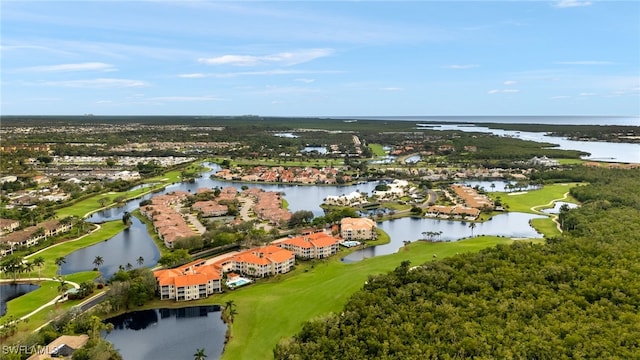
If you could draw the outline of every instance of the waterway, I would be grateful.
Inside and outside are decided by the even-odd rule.
[[[483,126],[450,124],[437,125],[431,124],[424,124],[425,127],[436,130],[454,130],[468,132],[473,132],[492,133],[499,136],[505,136],[518,138],[524,140],[555,144],[558,149],[569,150],[577,150],[591,154],[582,158],[588,160],[611,162],[617,162],[640,163],[640,144],[619,143],[592,141],[584,141],[570,140],[566,138],[546,135],[546,133],[538,132],[515,131],[498,129],[492,129]]]
[[[215,173],[221,169],[219,165],[211,163],[206,163],[212,169],[204,173],[192,183],[185,182],[168,185],[161,193],[167,193],[175,191],[185,191],[195,193],[199,188],[234,187],[240,191],[243,185],[255,188],[282,193],[288,203],[288,211],[295,212],[301,210],[310,210],[317,216],[325,215],[320,206],[326,197],[331,196],[347,195],[355,191],[371,193],[379,182],[368,182],[352,185],[337,186],[329,185],[304,185],[236,182],[229,182],[210,178],[210,175]],[[141,198],[126,202],[123,206],[106,209],[95,213],[86,220],[92,222],[101,222],[121,219],[125,211],[131,212],[139,207],[139,203],[143,200],[148,199],[158,194],[148,194]]]
[[[147,359],[160,360],[193,359],[196,349],[204,349],[208,360],[219,359],[222,354],[227,326],[222,320],[219,306],[195,306],[176,309],[155,309],[129,312],[104,321],[114,325],[114,330],[107,334],[103,332],[103,337],[110,342],[118,349],[124,360],[132,360]]]
[[[158,249],[147,231],[146,225],[136,218],[131,216],[132,225],[108,240],[75,251],[65,257],[66,263],[62,265],[61,270],[62,274],[69,274],[84,271],[91,271],[95,266],[93,262],[96,256],[101,256],[104,262],[99,268],[99,270],[105,279],[110,278],[121,266],[126,267],[128,263],[135,268],[142,266],[150,267],[156,265],[160,257],[160,253]],[[144,261],[141,265],[137,263],[140,256]]]
[[[7,303],[11,300],[35,290],[40,286],[33,284],[23,284],[0,284],[0,316],[4,316],[7,311]]]
[[[405,241],[414,241],[425,238],[427,232],[433,232],[441,234],[432,239],[439,241],[456,241],[473,236],[485,235],[515,238],[543,238],[529,223],[531,219],[542,218],[546,216],[515,212],[496,215],[488,221],[476,224],[474,229],[469,228],[470,223],[457,220],[406,217],[377,223],[378,227],[389,235],[390,243],[357,250],[344,257],[341,261],[349,263],[367,258],[395,253],[403,246]]]

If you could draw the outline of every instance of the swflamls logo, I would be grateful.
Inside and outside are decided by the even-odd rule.
[[[49,352],[48,346],[34,345],[2,345],[2,354],[6,355],[7,354],[22,354],[26,355],[43,354],[48,354]]]

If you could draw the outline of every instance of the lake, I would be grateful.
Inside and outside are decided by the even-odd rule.
[[[84,271],[91,271],[95,266],[93,262],[96,256],[101,256],[105,262],[98,269],[106,279],[110,278],[118,269],[120,265],[125,266],[130,263],[134,268],[141,266],[137,263],[137,259],[142,256],[144,260],[142,266],[150,267],[156,265],[160,257],[160,253],[158,249],[147,231],[146,225],[136,218],[131,216],[132,225],[129,228],[124,230],[108,240],[75,251],[65,257],[66,263],[61,267],[62,274],[69,274]]]
[[[11,300],[35,290],[40,287],[39,285],[31,284],[26,284],[0,284],[0,316],[4,316],[7,311],[7,303]]]
[[[455,241],[470,237],[472,233],[469,223],[456,220],[406,217],[377,223],[378,227],[389,235],[391,239],[389,243],[358,250],[344,257],[342,261],[347,263],[361,260],[367,258],[395,253],[404,245],[404,241],[413,241],[426,238],[423,232],[443,232],[434,240],[449,241]],[[530,220],[536,218],[542,218],[546,216],[523,213],[513,212],[496,215],[486,222],[477,223],[473,231],[473,236],[483,235],[500,236],[512,238],[540,238],[544,237],[528,224]]]
[[[238,182],[229,182],[210,178],[210,175],[222,169],[218,164],[206,163],[212,169],[204,173],[192,183],[185,182],[168,185],[161,193],[168,193],[174,191],[184,191],[195,193],[199,188],[234,187],[240,191],[243,185],[268,191],[281,192],[287,200],[289,211],[294,212],[301,210],[311,210],[315,216],[321,216],[325,213],[320,207],[326,197],[350,194],[355,191],[365,192],[370,194],[378,183],[374,181],[352,185],[337,186],[327,185],[306,185]],[[141,198],[126,202],[124,206],[110,208],[95,213],[86,220],[92,222],[102,222],[121,219],[125,211],[131,212],[139,207],[139,203],[143,200],[148,199],[158,194],[149,194]]]
[[[155,309],[129,312],[106,320],[104,322],[114,324],[114,329],[110,334],[103,333],[103,337],[110,342],[118,349],[124,360],[138,360],[145,359],[162,360],[193,359],[193,355],[197,349],[204,349],[208,360],[220,359],[223,350],[227,325],[221,320],[220,306],[193,306],[176,309]]]

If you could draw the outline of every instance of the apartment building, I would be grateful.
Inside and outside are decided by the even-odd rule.
[[[222,291],[222,269],[218,266],[214,264],[206,264],[204,260],[198,260],[177,268],[160,270],[155,271],[154,275],[157,281],[157,286],[161,300],[170,300],[183,301],[194,300],[207,297],[214,293]]]
[[[369,240],[377,238],[377,233],[376,231],[377,227],[375,221],[368,218],[352,218],[348,217],[341,220],[341,228],[340,233],[341,237],[345,240]]]
[[[277,245],[285,249],[292,251],[298,258],[305,259],[320,259],[329,257],[338,252],[338,239],[335,238],[323,232],[319,232],[303,236],[291,238],[278,243]]]

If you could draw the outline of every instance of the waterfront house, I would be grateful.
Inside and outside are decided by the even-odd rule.
[[[341,220],[341,228],[340,233],[341,237],[345,240],[368,240],[375,239],[377,236],[376,228],[377,229],[376,223],[372,219],[366,218],[352,218],[348,217]]]
[[[302,259],[317,259],[330,257],[338,251],[338,239],[335,238],[323,232],[318,232],[311,234],[292,238],[279,242],[277,245],[283,248],[294,252],[294,255]]]
[[[157,282],[157,287],[161,300],[172,300],[181,301],[194,300],[207,297],[214,293],[223,291],[221,282],[222,276],[222,270],[218,265],[212,264],[206,264],[205,260],[198,260],[173,269],[166,269],[154,271],[154,275]]]
[[[295,254],[291,251],[272,245],[261,247],[253,248],[235,255],[230,258],[224,259],[217,263],[219,265],[236,272],[254,277],[264,277],[289,272],[295,264]]]

